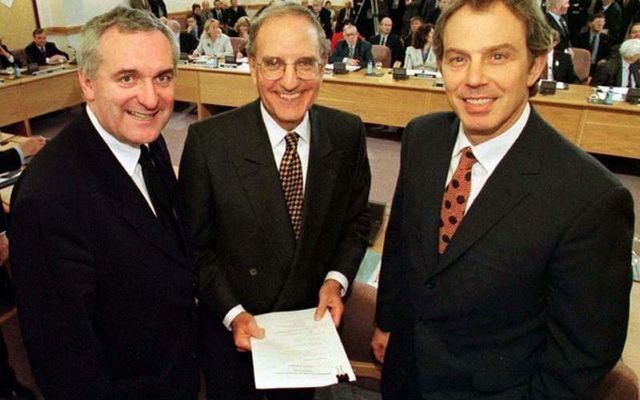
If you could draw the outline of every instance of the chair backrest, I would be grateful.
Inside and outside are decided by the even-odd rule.
[[[244,38],[238,37],[230,37],[231,44],[234,52],[234,55],[236,55],[244,50],[246,45],[246,41]]]
[[[25,48],[19,48],[17,49],[12,49],[11,52],[21,64],[25,68],[28,64],[26,53],[24,49]]]
[[[356,385],[369,390],[379,391],[379,384],[381,373],[381,367],[375,360],[369,344],[374,330],[375,305],[376,301],[376,288],[360,282],[353,282],[351,294],[346,302],[340,329],[340,336],[357,378]]]
[[[375,62],[381,62],[384,68],[389,68],[391,64],[391,52],[389,48],[385,46],[377,45],[372,45],[372,54]]]
[[[574,67],[575,72],[579,79],[581,83],[586,83],[589,77],[590,71],[591,58],[591,54],[589,50],[578,48],[572,48],[572,60]]]

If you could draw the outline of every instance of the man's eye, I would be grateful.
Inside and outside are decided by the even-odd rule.
[[[271,67],[278,66],[281,64],[280,60],[276,58],[272,58],[274,59],[270,59],[265,62],[266,65]]]
[[[164,74],[166,75],[162,75],[157,78],[158,82],[162,83],[160,84],[165,84],[169,83],[173,80],[173,76],[170,74]]]
[[[133,77],[129,75],[125,75],[120,78],[120,80],[121,82],[127,84],[132,82],[133,81]]]
[[[296,62],[297,66],[303,68],[311,68],[315,67],[315,60],[311,59],[302,59]]]

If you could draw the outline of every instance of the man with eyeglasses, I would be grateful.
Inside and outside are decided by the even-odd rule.
[[[201,359],[209,399],[312,399],[312,389],[255,391],[251,362],[250,337],[261,338],[266,333],[257,325],[253,315],[272,312],[316,307],[316,319],[328,311],[337,326],[343,313],[343,300],[365,251],[369,229],[368,202],[370,173],[366,150],[366,137],[362,121],[356,116],[313,104],[318,94],[328,53],[324,32],[312,13],[301,5],[283,4],[269,7],[252,23],[248,51],[251,74],[260,98],[250,104],[194,124],[189,129],[180,169],[180,185],[186,195],[198,266],[202,309],[200,316],[202,338]]]

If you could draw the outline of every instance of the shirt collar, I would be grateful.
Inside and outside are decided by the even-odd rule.
[[[493,172],[497,166],[521,134],[529,118],[531,112],[531,108],[528,102],[521,114],[514,124],[503,133],[483,143],[474,146],[468,139],[464,131],[462,123],[460,123],[457,137],[453,152],[453,157],[458,156],[464,147],[471,147],[474,155],[479,163],[489,174]]]
[[[279,143],[283,141],[285,136],[289,131],[284,129],[273,119],[264,106],[262,102],[260,102],[260,109],[262,118],[265,125],[272,148],[275,148]],[[291,132],[296,132],[302,141],[309,142],[310,138],[310,128],[309,112],[307,111],[299,125],[294,128]]]
[[[129,176],[133,176],[136,167],[140,157],[140,148],[129,144],[118,141],[115,137],[104,129],[99,122],[97,118],[89,106],[87,106],[86,111],[91,122],[96,130],[118,161],[126,171]]]

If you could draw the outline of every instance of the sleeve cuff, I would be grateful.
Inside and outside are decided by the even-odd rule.
[[[17,152],[19,156],[21,165],[24,164],[25,164],[24,154],[20,148],[19,146],[14,147],[14,148]]]
[[[342,297],[344,297],[348,289],[349,285],[349,283],[346,277],[341,273],[337,271],[329,271],[326,276],[325,281],[331,279],[338,281],[341,285],[342,287],[340,293]]]
[[[230,310],[227,313],[223,319],[222,323],[230,332],[231,330],[231,325],[232,321],[241,313],[246,311],[245,310],[242,305],[238,304]]]

